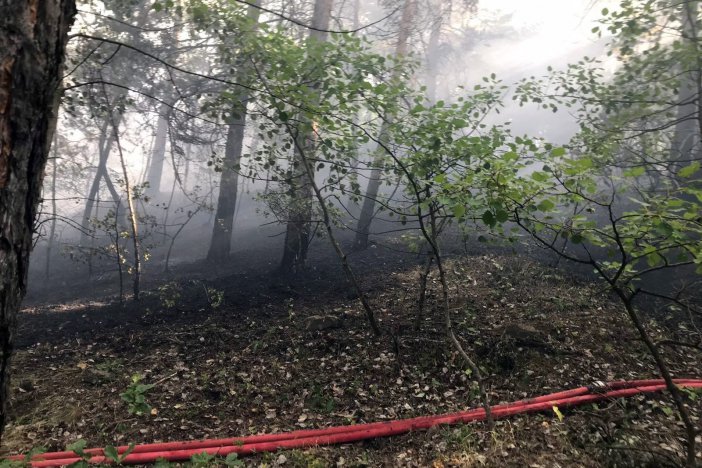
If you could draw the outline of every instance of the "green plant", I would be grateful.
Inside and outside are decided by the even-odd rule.
[[[124,367],[122,359],[106,359],[105,361],[94,364],[95,369],[111,374],[114,374],[118,372]]]
[[[330,413],[334,411],[336,404],[334,398],[325,394],[320,386],[315,385],[309,399],[309,406],[313,409],[322,412],[326,413]]]
[[[230,453],[224,458],[218,457],[203,451],[202,453],[192,455],[191,460],[190,460],[193,467],[200,467],[205,468],[218,465],[223,465],[227,467],[240,467],[244,466],[243,461],[239,459],[237,453]]]
[[[228,467],[240,467],[245,466],[244,462],[238,458],[238,454],[236,453],[231,453],[226,456],[224,460],[224,464]]]
[[[104,449],[104,454],[106,458],[117,464],[121,464],[125,459],[135,448],[135,444],[131,443],[127,449],[121,454],[119,454],[117,448],[111,445],[106,446]]]
[[[215,288],[209,287],[205,287],[205,291],[207,299],[208,304],[211,309],[216,309],[223,305],[224,301],[224,291]]]
[[[164,308],[171,309],[177,304],[181,297],[179,285],[175,282],[169,282],[162,285],[157,288],[157,293],[161,304]]]
[[[445,427],[443,430],[443,437],[446,441],[448,445],[468,452],[472,452],[478,443],[479,439],[473,428],[469,425],[459,425],[455,427]]]
[[[86,440],[80,439],[75,442],[70,444],[66,447],[68,451],[74,452],[81,459],[69,465],[72,468],[87,468],[90,466],[89,461],[92,456],[84,451],[87,444]]]
[[[151,408],[146,402],[146,393],[154,387],[154,384],[141,384],[142,375],[134,374],[131,378],[131,383],[124,392],[120,394],[121,398],[127,403],[129,413],[132,414],[141,415],[149,412]]]
[[[190,460],[193,467],[200,467],[204,468],[208,467],[212,465],[216,457],[206,452],[201,453],[192,455]]]
[[[291,466],[295,468],[323,468],[329,465],[325,460],[318,458],[313,454],[300,450],[293,450],[289,452],[287,458]]]

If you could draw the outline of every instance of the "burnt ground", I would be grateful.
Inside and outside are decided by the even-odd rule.
[[[56,451],[83,437],[92,446],[234,436],[384,420],[459,411],[479,405],[475,387],[458,355],[444,342],[437,276],[431,276],[427,310],[419,333],[411,328],[417,301],[418,257],[401,254],[399,242],[395,250],[379,247],[352,257],[363,286],[384,328],[396,335],[372,336],[360,306],[333,258],[321,256],[312,262],[317,267],[293,282],[271,277],[255,266],[261,257],[254,252],[241,253],[237,264],[251,267],[242,274],[201,264],[182,266],[169,282],[147,280],[148,291],[142,301],[121,306],[113,296],[100,296],[99,288],[84,299],[74,283],[58,305],[37,294],[21,315],[12,394],[11,420],[3,440],[6,453],[18,453],[39,446]],[[511,401],[604,380],[654,378],[658,375],[652,361],[615,300],[596,284],[523,256],[506,253],[453,256],[448,264],[453,320],[462,341],[486,372],[493,403]],[[562,421],[553,413],[534,414],[499,421],[491,435],[482,423],[446,428],[360,443],[244,457],[247,466],[389,466],[672,466],[682,451],[683,432],[667,396],[660,394],[565,410]],[[701,353],[691,348],[662,348],[675,376],[702,377]],[[131,415],[121,396],[136,373],[154,387],[145,396],[152,410],[142,415]],[[685,339],[686,331],[669,321],[647,323],[653,335]],[[343,317],[325,330],[308,330],[317,314]],[[698,424],[702,415],[702,398],[687,400]]]

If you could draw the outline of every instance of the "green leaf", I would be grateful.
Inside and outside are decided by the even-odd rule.
[[[410,112],[413,114],[415,114],[423,111],[426,109],[421,104],[417,104]]]
[[[550,200],[546,199],[540,202],[537,206],[538,209],[543,212],[547,212],[551,211],[555,208],[555,204]]]
[[[495,217],[491,211],[487,209],[483,214],[481,218],[484,223],[488,226],[490,227],[494,227],[496,223],[496,221]]]
[[[117,450],[114,446],[110,445],[109,445],[104,448],[104,453],[106,457],[115,462],[119,462],[120,458]]]
[[[86,440],[81,439],[67,446],[67,451],[72,451],[78,455],[82,457],[84,456],[84,450],[87,444]]]
[[[130,443],[127,449],[121,454],[120,458],[120,462],[124,460],[127,456],[133,452],[136,446],[135,443]]]
[[[550,153],[552,155],[550,156],[557,157],[563,156],[567,153],[566,152],[565,148],[561,147],[559,147],[552,149]]]
[[[512,151],[506,153],[501,157],[506,161],[516,161],[519,157],[517,153]]]
[[[649,267],[654,267],[662,263],[663,263],[663,258],[657,253],[653,253],[651,254],[647,254],[645,258],[647,263]]]
[[[531,173],[531,177],[532,179],[538,182],[544,182],[548,180],[549,178],[548,174],[547,174],[543,172],[537,172],[539,171]]]
[[[631,177],[638,177],[642,175],[646,172],[646,168],[643,166],[639,166],[627,170],[622,173],[626,176]]]
[[[678,171],[678,175],[681,177],[688,178],[695,174],[699,170],[701,165],[699,161],[694,161],[689,165],[683,168]]]
[[[466,208],[464,205],[458,204],[452,207],[453,214],[455,218],[460,218],[464,216],[466,212]]]
[[[196,21],[202,21],[206,20],[206,16],[208,12],[208,9],[206,5],[199,4],[201,5],[194,6],[192,9],[191,13],[193,17]]]

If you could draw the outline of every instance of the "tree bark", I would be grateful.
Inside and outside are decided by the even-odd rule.
[[[98,145],[98,164],[93,181],[88,192],[81,225],[83,229],[81,235],[80,245],[86,245],[88,240],[88,234],[91,230],[90,225],[90,218],[93,213],[93,207],[96,203],[100,186],[101,179],[105,179],[106,184],[115,203],[119,203],[120,199],[110,179],[107,169],[107,162],[114,139],[114,132],[108,128],[109,122],[105,120]]]
[[[134,252],[133,253],[134,258],[133,271],[133,287],[134,301],[140,301],[141,259],[141,253],[138,229],[138,218],[126,163],[119,137],[119,130],[110,112],[108,119],[110,117],[117,146],[122,173],[124,181],[125,194],[127,199],[127,204],[129,211],[128,217],[130,226]],[[110,104],[103,84],[103,90],[106,100]],[[121,203],[117,202],[117,209]],[[114,215],[117,217],[117,211]]]
[[[232,116],[228,124],[228,131],[219,190],[216,212],[211,240],[207,257],[209,261],[216,262],[226,261],[230,253],[231,247],[231,240],[237,203],[239,172],[243,149],[243,145],[247,116],[247,106],[250,94],[242,91],[239,100],[232,108]],[[253,25],[257,25],[260,14],[260,0],[254,0],[248,8],[247,15]],[[244,83],[250,80],[251,68],[244,63],[240,63],[240,66],[236,81],[240,83]],[[247,60],[243,56],[240,61]]]
[[[58,156],[57,150],[58,146],[57,138],[54,135],[53,142],[53,150],[54,156],[52,162],[51,189],[51,206],[52,206],[50,227],[48,237],[48,241],[46,253],[45,272],[45,278],[47,281],[47,285],[50,278],[50,269],[56,230],[57,219],[56,221],[57,212],[56,187],[57,176]]]
[[[669,169],[678,182],[684,185],[687,181],[683,178],[677,178],[677,171],[689,164],[691,160],[697,159],[702,152],[702,106],[699,102],[702,84],[702,57],[697,57],[694,63],[681,65],[688,70],[683,70],[680,80],[679,93],[678,91],[677,122],[672,141],[670,162]],[[688,46],[697,50],[697,44],[700,38],[696,19],[696,15],[700,3],[696,1],[688,1],[682,3],[682,35]]]
[[[696,440],[697,430],[688,409],[685,405],[682,393],[675,383],[666,362],[660,352],[657,346],[651,338],[632,303],[632,297],[629,295],[620,287],[613,285],[615,292],[621,300],[629,318],[638,332],[640,337],[648,349],[656,364],[677,409],[686,431],[686,461],[685,466],[689,468],[693,468],[697,466],[696,460]]]
[[[352,155],[349,174],[357,174],[357,170],[360,163],[358,138],[354,138],[353,146],[349,150]],[[361,215],[358,211],[359,207],[353,190],[350,190],[347,199],[347,209],[352,216]],[[352,30],[355,31],[360,28],[360,0],[355,0],[353,5],[352,14]],[[354,114],[352,122],[353,126],[352,131],[354,136],[358,136],[358,127],[360,119],[359,111]],[[359,33],[353,33],[356,35]]]
[[[355,275],[346,255],[341,247],[334,234],[332,220],[326,204],[327,202],[319,187],[317,185],[314,178],[314,165],[309,162],[303,148],[297,147],[304,168],[308,175],[308,179],[316,197],[323,215],[323,221],[327,231],[327,234],[334,249],[342,264],[342,268],[357,294],[366,314],[367,319],[376,337],[381,335],[381,330],[377,322],[373,311]],[[291,131],[289,125],[287,131]],[[296,145],[298,144],[296,139]]]
[[[7,420],[7,401],[9,396],[10,360],[12,354],[18,311],[26,291],[28,266],[34,225],[44,172],[57,119],[60,78],[68,35],[75,13],[74,0],[30,0],[26,1],[0,0],[0,107],[0,436]]]
[[[90,217],[93,211],[93,205],[100,189],[100,180],[104,179],[105,184],[115,204],[121,203],[121,197],[110,178],[107,163],[115,137],[111,127],[112,120],[119,127],[123,118],[122,113],[116,110],[102,122],[101,133],[98,147],[99,157],[97,170],[89,191],[82,221],[81,245],[86,245],[88,234],[91,230],[89,225]],[[136,27],[121,30],[122,23],[118,22],[112,24],[116,32],[124,32],[130,34],[137,45],[140,41],[140,37],[137,32],[145,25],[148,18],[148,13],[152,10],[146,6],[147,2],[142,0],[131,10],[129,16],[125,17],[120,21],[130,22],[131,11],[137,11],[135,23]],[[118,104],[122,104],[128,93],[124,88],[114,92],[115,96],[112,100],[115,109],[119,108]],[[127,70],[128,77],[134,75],[135,69]],[[99,205],[95,211],[99,213]]]
[[[426,93],[428,102],[434,105],[437,99],[438,75],[439,62],[438,58],[441,32],[444,18],[442,8],[442,2],[434,2],[432,7],[436,9],[437,15],[433,20],[427,47],[426,66]]]
[[[168,127],[171,107],[164,103],[160,107],[154,144],[152,154],[151,164],[149,168],[147,179],[149,186],[148,191],[156,196],[160,193],[160,186],[165,158],[167,142],[168,142]]]
[[[383,157],[382,151],[377,151],[372,164],[372,170],[370,175],[362,208],[357,227],[355,239],[355,249],[360,250],[367,248],[368,244],[371,224],[375,214],[375,206],[381,184]],[[416,5],[415,0],[406,0],[403,7],[398,40],[395,53],[398,57],[406,54],[411,30],[416,10]],[[379,139],[382,143],[387,140],[387,125],[385,122],[381,128]]]
[[[298,147],[309,154],[314,154],[316,143],[316,136],[312,128],[312,122],[302,122],[296,138],[296,148],[293,156],[292,169],[292,178],[288,181],[290,188],[289,193],[292,201],[289,211],[289,218],[287,224],[283,256],[279,270],[281,274],[287,275],[296,273],[305,268],[308,247],[310,240],[310,229],[311,207],[313,194],[309,178],[305,168],[303,155],[299,152]],[[333,0],[316,0],[309,40],[323,42],[327,40],[328,33],[324,31],[329,29]]]

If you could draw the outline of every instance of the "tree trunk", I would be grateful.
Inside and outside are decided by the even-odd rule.
[[[0,435],[7,418],[7,401],[9,394],[10,362],[19,307],[26,290],[27,275],[34,223],[41,190],[44,171],[57,118],[60,77],[68,32],[75,14],[75,6],[73,0],[32,0],[26,1],[0,0],[0,125]]]
[[[182,180],[182,190],[187,194],[190,174],[190,156],[193,152],[192,145],[188,144],[185,151],[186,155],[185,162],[184,174]]]
[[[99,157],[97,170],[86,201],[82,223],[81,245],[86,245],[88,234],[91,230],[89,224],[94,202],[100,189],[100,182],[102,178],[115,203],[121,203],[121,197],[111,181],[107,167],[107,162],[115,136],[111,128],[112,120],[118,128],[124,116],[119,111],[107,117],[102,124],[100,140],[98,147]],[[133,7],[137,13],[134,27],[121,31],[130,34],[135,43],[139,43],[141,39],[138,32],[145,25],[148,18],[148,14],[151,10],[147,5],[147,1],[143,0]],[[115,96],[112,101],[115,109],[119,108],[118,104],[123,103],[128,93],[124,88],[115,92]],[[118,32],[121,25],[125,25],[121,21],[131,22],[131,14],[129,16],[117,21],[113,26]],[[99,212],[99,205],[95,210]]]
[[[139,302],[140,298],[141,256],[138,229],[138,218],[126,163],[119,137],[119,130],[115,122],[111,111],[108,111],[117,147],[124,182],[125,193],[127,200],[127,204],[129,211],[128,217],[130,226],[134,252],[133,288],[134,300]],[[103,91],[109,107],[109,100],[103,84]],[[118,214],[116,210],[115,216],[117,221]],[[120,203],[117,202],[117,209],[118,211]]]
[[[235,119],[229,124],[218,197],[216,213],[208,256],[208,260],[217,262],[226,261],[230,252],[234,217],[236,206],[238,190],[239,166],[242,154],[246,116],[244,110],[239,117]]]
[[[90,225],[90,218],[93,212],[93,206],[96,202],[100,188],[100,182],[103,178],[107,187],[115,203],[120,203],[121,199],[110,178],[107,168],[107,163],[115,137],[113,130],[109,128],[109,121],[106,119],[103,126],[98,148],[99,155],[98,160],[98,164],[93,181],[88,192],[82,220],[81,245],[87,245],[88,234],[91,230]]]
[[[216,212],[210,246],[207,257],[209,261],[218,262],[226,261],[230,253],[234,219],[237,203],[239,171],[242,155],[247,113],[248,93],[242,92],[238,103],[232,107],[232,118],[228,123],[228,131],[219,190]],[[256,0],[249,6],[247,15],[253,25],[257,24],[260,13],[260,0]],[[245,83],[250,79],[251,69],[241,62],[236,81],[240,83]],[[255,28],[251,31],[255,34]],[[247,60],[243,56],[241,60]]]
[[[58,154],[57,150],[58,146],[57,138],[54,137],[53,144],[54,156],[52,162],[51,189],[51,206],[52,206],[50,227],[48,237],[48,243],[46,253],[45,274],[45,278],[47,281],[47,286],[50,278],[50,272],[51,260],[55,238],[56,228],[57,203],[56,196],[56,182],[57,178]]]
[[[168,139],[168,132],[169,120],[171,107],[164,103],[160,105],[159,115],[152,155],[151,163],[148,174],[147,179],[149,185],[148,192],[157,196],[160,192],[160,186]]]
[[[377,151],[372,164],[372,168],[368,183],[367,189],[357,227],[355,239],[355,249],[360,250],[365,249],[368,245],[369,236],[371,223],[375,215],[375,206],[381,183],[383,156],[382,151]],[[406,54],[408,45],[409,37],[412,27],[416,10],[415,0],[405,0],[403,8],[398,39],[395,55],[402,56]],[[381,141],[387,140],[387,125],[385,122],[381,128],[379,139]]]
[[[436,10],[437,14],[433,21],[431,28],[427,49],[426,64],[426,88],[427,99],[429,103],[434,104],[437,99],[437,87],[439,62],[438,58],[441,33],[443,22],[442,2],[434,2],[433,6]]]
[[[297,147],[303,166],[307,174],[310,185],[316,197],[323,215],[323,222],[327,230],[327,234],[334,249],[342,264],[342,268],[357,294],[366,314],[367,319],[376,337],[381,335],[381,330],[375,318],[374,312],[369,303],[355,275],[346,255],[341,247],[334,234],[333,225],[327,206],[327,201],[315,181],[314,174],[314,164],[307,159],[306,153],[302,147]],[[286,125],[290,133],[291,127]],[[296,140],[296,146],[299,141]]]
[[[285,275],[297,273],[305,267],[307,252],[310,240],[310,229],[311,207],[313,194],[309,178],[304,165],[303,157],[296,148],[300,147],[309,154],[314,154],[314,147],[316,143],[316,137],[312,128],[312,122],[302,121],[296,137],[297,142],[292,164],[292,177],[288,182],[290,186],[289,193],[292,201],[287,224],[283,255],[279,272]],[[316,0],[312,23],[312,28],[309,35],[310,40],[323,42],[327,40],[328,33],[323,30],[329,30],[333,0]]]
[[[702,59],[698,53],[694,63],[685,64],[681,65],[688,70],[681,75],[678,95],[677,120],[672,142],[669,170],[677,182],[682,185],[689,183],[688,179],[677,177],[677,172],[682,168],[690,164],[692,160],[699,159],[702,154],[702,106],[699,101],[702,93]],[[688,1],[681,4],[682,12],[682,30],[684,39],[688,47],[697,48],[700,37],[697,21],[697,14],[699,7],[699,1]]]
[[[352,156],[351,157],[350,169],[349,174],[357,174],[357,170],[360,163],[359,152],[358,133],[359,135],[358,127],[360,120],[360,110],[354,114],[352,122],[352,131],[355,138],[353,140],[353,146],[349,150]],[[352,217],[359,215],[359,207],[353,190],[350,190],[347,199],[347,210],[351,213]],[[355,31],[360,28],[360,0],[355,0],[353,6],[352,15],[352,30]]]
[[[637,330],[641,339],[649,351],[654,360],[678,411],[680,417],[685,428],[686,436],[686,467],[691,468],[698,466],[696,462],[696,440],[697,430],[687,407],[685,406],[683,394],[674,381],[667,364],[645,327],[632,303],[632,296],[628,294],[619,286],[613,285],[614,290],[621,300],[623,304],[631,322]]]

